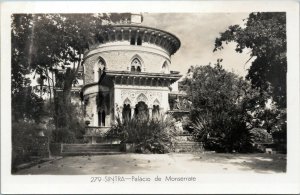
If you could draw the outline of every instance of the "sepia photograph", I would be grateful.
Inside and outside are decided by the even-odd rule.
[[[66,13],[62,12],[14,12],[10,14],[9,31],[11,48],[7,50],[10,56],[10,79],[10,118],[11,129],[4,129],[10,132],[10,148],[4,148],[10,156],[5,156],[10,163],[10,174],[15,177],[42,176],[91,176],[89,182],[149,182],[154,180],[147,175],[161,175],[164,182],[196,182],[197,178],[191,174],[232,175],[287,176],[288,132],[298,129],[288,129],[287,91],[288,60],[287,11],[277,11],[169,12],[127,11]]]

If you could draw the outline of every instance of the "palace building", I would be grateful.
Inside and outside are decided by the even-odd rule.
[[[135,23],[127,24],[109,25],[99,33],[96,40],[91,40],[90,46],[89,50],[85,53],[83,64],[83,78],[84,82],[81,91],[84,107],[85,119],[87,126],[85,135],[91,144],[100,142],[102,136],[106,133],[118,117],[121,120],[128,118],[136,117],[140,119],[158,117],[170,110],[170,98],[176,89],[173,85],[181,78],[180,72],[172,71],[171,57],[180,47],[180,40],[174,35],[166,31],[150,27],[143,26]]]

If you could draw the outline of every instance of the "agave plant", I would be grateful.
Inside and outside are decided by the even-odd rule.
[[[201,141],[209,137],[211,128],[211,126],[208,120],[201,116],[198,116],[192,124],[193,133],[195,137]]]
[[[122,120],[117,119],[116,123],[111,129],[107,135],[112,136],[117,136],[124,143],[135,143],[137,151],[142,152],[148,151],[154,153],[163,153],[171,151],[174,147],[173,144],[176,136],[175,127],[173,121],[168,117],[164,116],[160,116],[160,117],[152,119],[144,120],[139,120],[135,118],[130,119],[130,118]]]

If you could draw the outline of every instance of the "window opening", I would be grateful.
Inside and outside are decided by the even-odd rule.
[[[142,41],[141,37],[138,37],[137,40],[137,45],[142,45]]]

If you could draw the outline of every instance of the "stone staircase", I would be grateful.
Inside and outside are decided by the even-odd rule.
[[[120,144],[62,144],[61,148],[61,152],[62,156],[66,156],[83,155],[106,155],[119,154],[123,153],[120,150]]]
[[[175,152],[179,153],[188,152],[202,152],[204,151],[203,144],[198,142],[188,141],[180,141],[182,142],[177,142],[175,145]]]

